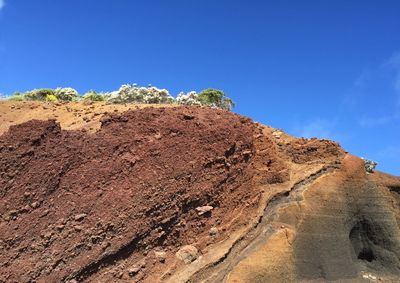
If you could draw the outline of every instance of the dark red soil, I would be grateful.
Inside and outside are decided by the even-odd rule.
[[[254,139],[255,127],[251,120],[224,111],[192,107],[174,108],[150,108],[103,117],[101,129],[93,135],[82,131],[63,131],[55,121],[40,121],[34,120],[12,127],[0,139],[0,282],[54,282],[90,279],[94,280],[100,273],[103,281],[132,280],[124,271],[103,273],[120,262],[133,262],[146,258],[146,263],[137,278],[146,279],[146,270],[157,269],[157,265],[167,264],[180,245],[195,244],[200,251],[205,245],[223,238],[232,221],[240,212],[244,215],[254,210],[258,203],[259,191],[253,187],[255,144]],[[272,142],[267,152],[269,172],[265,178],[265,182],[279,182],[287,177],[287,172],[275,174],[284,167],[277,160]],[[167,263],[158,263],[149,252],[154,248],[167,251]],[[195,207],[213,205],[213,212],[199,216],[196,212]],[[208,237],[211,226],[220,229],[220,235],[213,238]]]

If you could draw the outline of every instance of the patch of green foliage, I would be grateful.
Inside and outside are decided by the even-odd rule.
[[[198,94],[198,98],[201,103],[207,105],[213,106],[227,110],[231,110],[235,105],[233,101],[225,95],[223,91],[211,88],[209,88],[202,91]]]
[[[35,89],[31,91],[27,92],[23,95],[26,99],[27,100],[34,100],[45,101],[47,97],[51,95],[54,96],[55,96],[55,91],[52,89],[48,89],[45,88],[41,89]]]
[[[98,93],[95,91],[91,90],[82,96],[82,99],[85,101],[93,101],[97,102],[95,101],[105,101],[106,99],[105,95],[100,93]]]

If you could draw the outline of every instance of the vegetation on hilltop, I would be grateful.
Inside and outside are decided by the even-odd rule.
[[[150,104],[172,104],[191,105],[208,106],[227,110],[231,110],[234,106],[234,102],[230,98],[225,95],[223,91],[211,88],[205,89],[199,93],[192,91],[187,93],[181,92],[175,97],[171,96],[168,90],[159,88],[152,86],[144,87],[140,87],[135,84],[126,84],[121,86],[118,90],[109,92],[98,92],[91,90],[81,96],[74,88],[62,88],[50,89],[48,88],[36,89],[23,93],[17,92],[12,96],[8,97],[8,100],[17,101],[48,101],[52,102],[57,101],[104,101],[112,103],[127,103]]]

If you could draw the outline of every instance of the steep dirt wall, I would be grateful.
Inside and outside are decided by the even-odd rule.
[[[398,281],[399,271],[400,178],[378,172],[366,174],[361,159],[347,154],[337,143],[326,140],[294,138],[281,131],[255,123],[246,118],[224,111],[196,107],[150,108],[142,109],[137,105],[78,104],[74,103],[61,104],[0,102],[0,251],[0,282],[213,282],[324,282],[331,279],[339,282]],[[176,256],[183,246],[190,260],[185,261]]]
[[[94,134],[78,131],[63,131],[57,122],[33,120],[10,128],[8,132],[0,137],[0,243],[3,251],[0,255],[0,281],[9,282],[13,281],[26,282],[33,280],[55,282],[72,279],[109,280],[133,280],[127,273],[130,266],[145,258],[147,262],[136,277],[142,280],[154,273],[148,271],[154,269],[159,278],[162,274],[162,270],[177,264],[174,253],[181,245],[194,244],[200,253],[207,244],[223,239],[234,225],[243,225],[257,206],[260,192],[253,188],[254,126],[251,120],[223,111],[190,107],[174,108],[151,108],[107,116],[101,118],[102,128]],[[159,263],[153,249],[165,253],[166,263]],[[211,205],[212,211],[200,215],[196,208]],[[275,163],[276,156],[271,148],[269,158]],[[218,232],[210,236],[211,227]]]

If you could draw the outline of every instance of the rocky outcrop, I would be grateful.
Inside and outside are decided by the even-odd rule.
[[[310,282],[336,280],[343,282],[358,282],[364,280],[396,282],[400,274],[400,178],[375,171],[367,174],[362,160],[345,152],[337,143],[326,140],[294,138],[281,131],[255,123],[248,119],[225,111],[195,107],[145,108],[118,114],[119,109],[127,110],[125,105],[113,106],[113,114],[105,113],[112,106],[90,104],[83,110],[94,113],[89,122],[82,119],[75,108],[80,107],[72,103],[55,106],[24,103],[15,104],[12,109],[20,112],[1,116],[2,121],[7,121],[7,115],[20,117],[19,123],[0,124],[0,180],[0,282]],[[34,107],[30,115],[23,117],[24,107]],[[55,118],[47,121],[31,120],[33,114],[42,119]],[[69,127],[72,115],[74,126]]]

